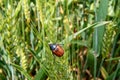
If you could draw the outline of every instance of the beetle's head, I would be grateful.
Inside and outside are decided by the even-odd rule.
[[[55,44],[49,44],[49,46],[51,50],[56,50],[54,49],[58,46]]]

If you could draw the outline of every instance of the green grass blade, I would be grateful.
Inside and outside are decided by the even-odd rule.
[[[28,80],[32,80],[32,79],[28,73],[21,67],[20,66],[13,63],[10,64],[14,67],[25,76]]]
[[[89,26],[84,28],[85,29],[80,30],[77,32],[69,36],[67,36],[69,37],[60,42],[60,44],[67,42],[69,42],[81,33],[90,28],[94,27],[95,28],[99,27],[108,23],[110,23],[110,21],[105,21],[101,22],[95,23]]]
[[[101,73],[104,79],[106,79],[108,76],[108,74],[104,67],[101,67]]]
[[[104,31],[104,26],[102,25],[99,27],[95,28],[94,32],[93,41],[93,49],[99,54],[100,53],[100,49],[102,44],[102,42]],[[97,9],[96,10],[95,16],[96,18],[96,22],[103,21],[106,19],[107,12],[108,6],[108,1],[110,0],[100,0],[99,8]],[[95,3],[96,4],[96,0]],[[98,5],[96,5],[96,6],[97,6]]]
[[[119,62],[114,72],[109,76],[108,76],[106,80],[115,80],[117,76],[118,78],[119,76],[119,74],[118,74],[120,67],[120,62]]]
[[[114,57],[116,58],[111,58],[104,60],[107,61],[115,61],[113,60],[119,61],[120,59],[120,57]]]
[[[41,68],[40,68],[34,79],[35,80],[46,80],[47,76],[46,71],[43,67]]]

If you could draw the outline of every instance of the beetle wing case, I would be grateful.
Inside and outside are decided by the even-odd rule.
[[[53,54],[54,54],[59,57],[63,56],[64,52],[64,51],[61,46],[58,45],[54,51],[53,49]]]

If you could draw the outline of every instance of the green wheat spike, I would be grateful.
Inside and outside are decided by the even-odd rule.
[[[30,23],[30,13],[28,1],[30,0],[24,0],[23,2],[23,6],[25,17],[28,23]]]
[[[17,47],[16,53],[19,58],[20,56],[20,64],[23,69],[26,70],[27,66],[27,60],[24,49],[21,47]]]
[[[20,62],[21,60],[21,65],[24,70],[26,70],[27,66],[27,62],[26,57],[24,52],[22,52],[21,54],[21,58]]]
[[[113,42],[113,39],[115,35],[115,30],[114,25],[115,24],[112,23],[108,24],[105,28],[105,33],[103,37],[102,48],[102,57],[105,58],[109,57],[110,56],[111,46]]]

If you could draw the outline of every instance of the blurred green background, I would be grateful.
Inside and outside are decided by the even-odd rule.
[[[120,40],[120,0],[0,0],[0,80],[120,80]],[[49,47],[48,43],[60,44],[64,51],[64,56],[60,57],[53,55]]]

